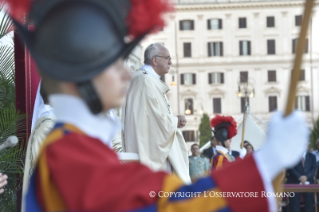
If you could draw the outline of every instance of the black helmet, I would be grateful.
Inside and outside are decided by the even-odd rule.
[[[227,140],[232,138],[233,137],[237,134],[237,125],[233,117],[229,116],[221,116],[217,114],[216,115],[211,121],[211,127],[215,129],[213,131],[217,141],[219,141],[223,143]]]
[[[163,21],[161,18],[161,13],[166,11],[170,7],[160,0],[61,0],[36,0],[32,2],[30,11],[28,15],[27,24],[21,24],[16,20],[12,19],[21,38],[26,45],[37,64],[39,71],[49,77],[57,80],[77,83],[80,93],[91,109],[93,113],[101,113],[102,107],[91,81],[92,78],[100,73],[119,58],[126,58],[132,50],[141,40],[148,33],[155,29],[154,28],[163,26]],[[147,7],[150,3],[161,4],[161,7],[151,13],[147,12]],[[137,23],[143,19],[149,19],[148,23]],[[28,30],[28,24],[34,25],[34,30]],[[146,12],[142,14],[137,13],[143,12],[143,5]]]

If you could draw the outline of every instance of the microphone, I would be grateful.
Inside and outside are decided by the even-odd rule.
[[[5,150],[3,149],[14,147],[18,142],[18,138],[15,136],[9,136],[4,143],[0,145],[0,151]]]

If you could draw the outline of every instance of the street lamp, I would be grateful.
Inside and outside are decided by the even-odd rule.
[[[185,111],[186,116],[187,115],[190,115],[192,112],[189,108],[190,103],[188,99],[186,102],[187,108]]]
[[[175,76],[175,71],[171,70],[173,71],[170,71],[170,73],[172,76],[171,86],[175,86],[176,84],[175,78],[174,74]]]

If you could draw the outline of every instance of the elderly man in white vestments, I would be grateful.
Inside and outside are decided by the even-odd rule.
[[[147,47],[144,54],[144,64],[141,69],[135,72],[128,91],[125,105],[123,110],[124,128],[123,151],[138,153],[140,158],[141,163],[146,165],[155,171],[159,170],[176,173],[185,183],[190,183],[188,156],[187,146],[181,132],[178,128],[184,127],[186,123],[185,116],[175,116],[172,112],[166,94],[170,90],[166,84],[160,80],[160,77],[168,73],[171,65],[171,58],[168,50],[160,43],[154,43]]]

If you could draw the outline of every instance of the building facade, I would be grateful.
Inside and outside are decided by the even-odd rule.
[[[143,50],[151,43],[161,42],[169,49],[173,64],[169,74],[165,75],[165,81],[171,88],[167,95],[172,109],[175,114],[185,115],[188,122],[183,132],[186,141],[191,143],[199,140],[197,131],[203,111],[212,118],[215,114],[232,115],[236,120],[242,114],[245,103],[245,91],[249,97],[250,112],[264,122],[268,122],[272,112],[276,110],[284,110],[288,94],[290,77],[303,14],[304,1],[294,0],[264,0],[244,1],[206,0],[175,0],[176,11],[166,17],[168,25],[159,33],[148,37],[142,42]],[[302,73],[297,89],[296,107],[304,111],[310,128],[313,126],[313,121],[318,118],[319,104],[319,19],[318,8],[319,2],[316,2],[307,37],[307,45],[302,66]]]

